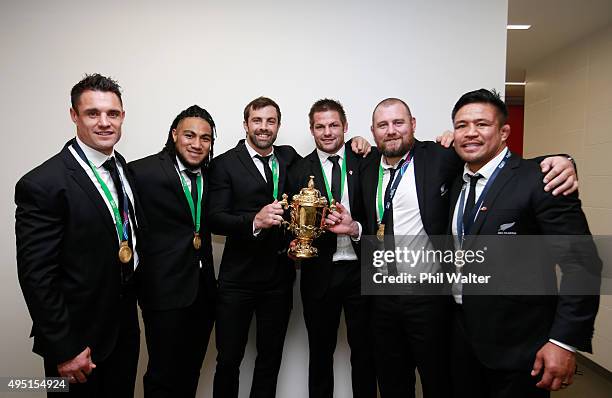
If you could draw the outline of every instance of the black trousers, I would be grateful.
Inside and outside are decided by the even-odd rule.
[[[424,398],[446,398],[450,395],[449,352],[449,332],[451,324],[451,298],[446,296],[403,295],[405,296],[372,296],[372,328],[374,336],[374,347],[381,398],[397,398],[415,397],[415,367],[420,375]]]
[[[293,300],[292,291],[293,281],[269,290],[255,290],[220,284],[217,297],[215,334],[218,354],[213,386],[213,398],[237,398],[239,389],[239,368],[243,358],[248,338],[248,334],[253,314],[256,321],[256,342],[257,354],[250,394],[250,398],[275,398],[278,374],[280,368],[285,337]]]
[[[119,309],[120,325],[119,334],[115,346],[109,355],[102,360],[97,360],[92,350],[92,357],[96,367],[88,377],[86,383],[74,383],[70,384],[68,393],[47,393],[48,396],[59,397],[105,398],[107,397],[130,398],[134,396],[134,391],[139,353],[140,340],[135,293],[125,293],[121,300]],[[59,377],[57,364],[45,359],[44,368],[46,377]]]
[[[214,292],[208,291],[205,282],[201,281],[196,300],[188,307],[163,311],[142,310],[149,358],[146,372],[143,379],[145,397],[191,398],[195,397],[202,365],[206,352],[214,322]]]
[[[339,323],[342,310],[344,309],[348,343],[351,350],[351,373],[353,398],[376,398],[376,377],[372,346],[372,338],[369,319],[369,297],[360,295],[360,265],[358,261],[343,261],[333,264],[328,288],[322,297],[314,297],[309,294],[307,285],[302,282],[302,298],[304,309],[304,318],[308,334],[309,348],[309,372],[308,385],[310,398],[332,398],[334,389],[333,357],[336,346]]]
[[[457,398],[546,398],[550,396],[549,391],[535,387],[541,376],[531,377],[530,369],[504,370],[498,370],[485,367],[477,358],[466,334],[462,310],[460,305],[456,305],[453,316],[451,360],[452,397]]]

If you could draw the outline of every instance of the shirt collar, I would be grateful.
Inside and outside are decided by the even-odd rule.
[[[244,143],[251,158],[255,158],[256,155],[259,155],[256,150],[252,148],[247,139],[246,138]],[[272,146],[272,150],[269,155],[273,155],[274,153],[274,146]]]
[[[508,149],[506,146],[501,152],[488,162],[475,173],[471,172],[468,167],[467,163],[464,164],[463,178],[465,182],[469,182],[470,178],[468,177],[478,174],[484,177],[482,180],[488,180],[491,176],[504,157],[508,151]]]
[[[104,162],[115,155],[114,149],[110,156],[100,152],[90,147],[81,141],[77,135],[76,141],[82,150],[86,157],[96,168],[100,168]]]
[[[338,155],[339,156],[339,160],[342,161],[345,155],[345,148],[343,144],[342,146],[336,153],[330,154],[323,151],[317,148],[316,150],[320,161],[323,166],[328,161],[330,160],[328,160],[330,156]]]
[[[176,159],[179,171],[182,172],[186,170],[196,174],[200,174],[201,172],[201,168],[199,167],[194,169],[190,169],[185,166],[178,156],[176,156]]]
[[[390,169],[392,168],[396,168],[399,163],[403,160],[406,159],[410,151],[407,152],[407,153],[403,155],[401,159],[396,163],[392,165],[388,165],[384,156],[381,156],[381,165],[382,167],[385,171]]]

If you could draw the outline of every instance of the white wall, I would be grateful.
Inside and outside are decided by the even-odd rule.
[[[577,159],[580,182],[580,198],[593,235],[612,235],[612,164],[609,160],[612,152],[612,65],[612,24],[602,29],[544,58],[527,68],[527,84],[525,94],[524,150],[527,157],[544,153],[569,153]],[[594,354],[587,356],[612,372],[612,295],[603,295],[601,300],[593,341]]]
[[[30,352],[29,330],[31,323],[17,282],[15,260],[13,186],[20,176],[55,153],[75,133],[68,114],[70,88],[88,71],[114,76],[124,88],[124,103],[127,114],[119,150],[130,160],[158,151],[164,143],[169,125],[179,111],[196,102],[210,111],[217,123],[219,136],[214,149],[217,155],[232,147],[242,135],[242,108],[255,96],[266,95],[278,101],[284,115],[278,142],[293,145],[304,155],[314,147],[308,131],[307,112],[312,103],[323,96],[340,99],[348,113],[350,136],[360,134],[370,139],[369,122],[373,106],[384,97],[397,96],[408,101],[417,119],[417,138],[430,139],[450,126],[450,109],[462,92],[482,87],[503,90],[505,57],[507,1],[469,0],[391,1],[312,0],[308,2],[227,0],[223,1],[65,1],[3,0],[0,6],[0,76],[3,93],[0,109],[5,145],[0,173],[4,190],[0,197],[0,219],[5,227],[1,232],[0,307],[2,318],[0,376],[41,375],[41,360]],[[306,397],[307,347],[297,288],[278,390],[279,397]],[[350,389],[346,339],[340,342],[336,359],[336,396],[349,397]],[[202,375],[200,396],[209,396],[216,352],[211,344]],[[254,349],[250,343],[242,371],[241,396],[248,396]]]

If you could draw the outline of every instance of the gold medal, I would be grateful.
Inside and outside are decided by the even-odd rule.
[[[121,262],[125,264],[129,262],[132,258],[132,249],[128,246],[128,242],[123,240],[120,244],[119,253],[118,252],[119,259]]]
[[[194,233],[193,244],[194,248],[197,250],[199,250],[201,247],[201,238],[198,233]]]
[[[376,235],[379,241],[384,241],[385,225],[381,223],[380,225],[379,223],[378,229]]]

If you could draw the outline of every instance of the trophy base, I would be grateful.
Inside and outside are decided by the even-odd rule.
[[[313,258],[318,256],[318,252],[317,248],[307,245],[300,245],[299,243],[294,247],[289,249],[288,254],[293,257],[303,259]]]

